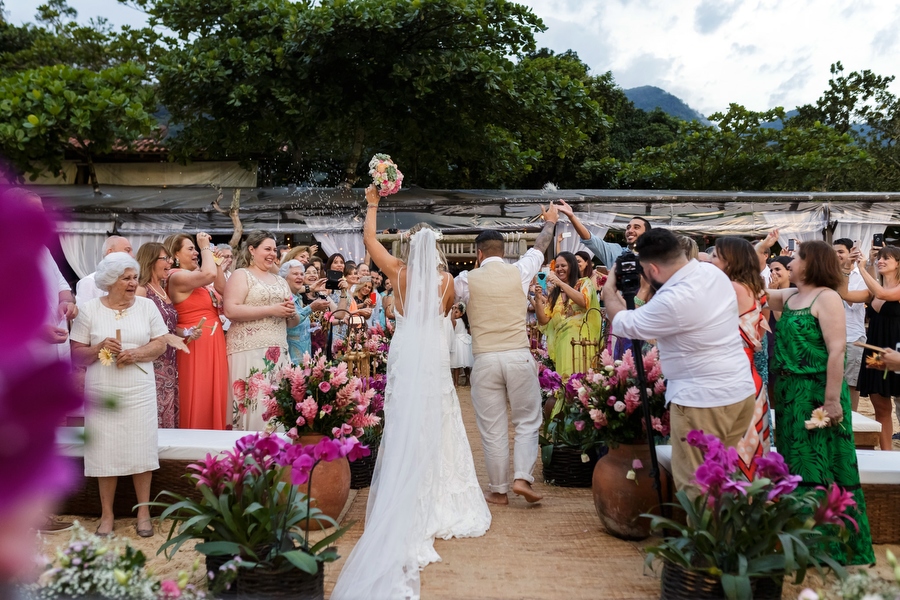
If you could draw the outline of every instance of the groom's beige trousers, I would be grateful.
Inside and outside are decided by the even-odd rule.
[[[515,429],[514,464],[513,479],[522,479],[533,483],[532,471],[538,456],[538,435],[542,420],[540,387],[538,381],[537,364],[528,348],[495,352],[476,353],[472,374],[471,392],[478,428],[481,436],[490,490],[497,493],[507,493],[510,487],[509,466],[509,428],[507,414],[507,402],[510,408],[510,416]]]

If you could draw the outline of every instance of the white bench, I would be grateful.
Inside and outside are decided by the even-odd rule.
[[[233,448],[238,440],[251,432],[184,429],[158,429],[158,442],[160,469],[153,472],[151,488],[151,501],[163,489],[185,496],[194,496],[197,492],[191,480],[184,477],[188,464],[205,458],[208,453],[214,455]],[[64,514],[99,516],[100,508],[98,485],[94,478],[83,477],[79,489],[70,496],[62,510]],[[70,458],[79,474],[84,473],[84,427],[63,427],[56,430],[56,444],[62,454]],[[137,502],[130,477],[119,477],[114,508],[116,514],[123,516],[130,513]],[[162,510],[151,508],[154,515]],[[160,500],[171,501],[171,497]]]
[[[896,518],[897,507],[900,503],[900,452],[865,450],[856,450],[860,480],[865,498],[873,542],[879,544],[900,543],[900,519]],[[671,478],[672,447],[667,445],[661,445],[656,447],[659,466],[666,472],[661,474]],[[670,489],[674,489],[674,484],[670,481]],[[777,451],[773,446],[772,450]]]

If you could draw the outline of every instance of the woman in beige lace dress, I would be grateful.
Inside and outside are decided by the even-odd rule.
[[[232,418],[234,430],[261,431],[267,426],[262,417],[264,407],[258,404],[240,405],[233,400],[233,384],[236,380],[249,378],[251,369],[262,370],[265,366],[265,357],[270,348],[278,348],[276,363],[280,366],[288,361],[287,328],[298,325],[299,320],[289,287],[285,279],[271,272],[273,265],[277,264],[276,240],[270,232],[255,231],[250,233],[243,245],[237,264],[238,268],[227,282],[224,297],[224,313],[232,323],[226,337],[226,343],[230,377],[229,400],[233,408]]]

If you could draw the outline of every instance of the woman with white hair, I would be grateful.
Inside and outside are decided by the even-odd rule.
[[[274,361],[279,367],[288,362],[287,328],[298,325],[299,320],[290,289],[284,279],[278,275],[277,260],[278,253],[274,235],[265,231],[251,231],[243,244],[237,263],[241,265],[227,281],[224,297],[225,316],[233,322],[226,337],[227,357],[231,384],[228,391],[232,407],[232,424],[234,430],[261,431],[267,427],[262,417],[265,408],[260,401],[249,405],[236,402],[233,392],[234,381],[249,378],[253,369],[261,370],[265,368],[265,360],[273,358],[271,348],[278,348]]]
[[[152,471],[158,469],[157,402],[153,361],[165,351],[168,329],[154,303],[146,298],[137,297],[139,264],[127,254],[114,252],[99,262],[95,276],[95,284],[109,295],[87,302],[82,308],[70,334],[73,358],[79,363],[87,366],[85,388],[88,404],[85,413],[85,477],[98,477],[102,513],[97,535],[110,535],[114,526],[113,504],[118,476],[132,475],[138,502],[149,502]],[[154,534],[148,507],[140,506],[137,513],[136,532],[144,538]]]
[[[299,364],[305,354],[312,355],[310,327],[311,323],[311,315],[315,312],[323,311],[330,308],[330,302],[324,297],[326,279],[317,280],[311,284],[306,281],[304,264],[298,260],[292,259],[283,264],[280,269],[279,275],[285,278],[293,296],[293,301],[299,317],[299,324],[287,329],[287,337],[289,354],[292,363]],[[305,304],[303,300],[303,295],[312,293],[321,293],[323,297],[317,297],[313,300]]]

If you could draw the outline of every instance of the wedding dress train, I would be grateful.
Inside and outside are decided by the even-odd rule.
[[[424,228],[413,236],[408,264],[405,316],[398,315],[388,361],[385,403],[385,427],[368,499],[365,529],[343,568],[331,597],[335,600],[382,599],[418,600],[419,596],[419,569],[441,559],[433,547],[434,538],[475,537],[483,535],[491,524],[491,515],[476,477],[473,459],[449,369],[449,352],[441,314],[436,239],[435,232]]]

